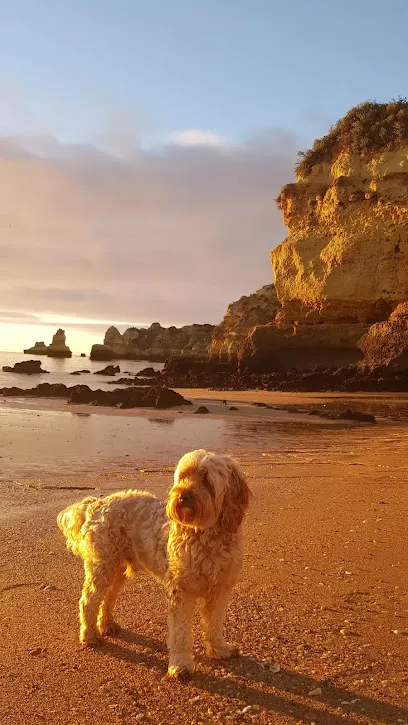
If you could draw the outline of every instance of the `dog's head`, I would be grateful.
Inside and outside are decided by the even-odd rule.
[[[170,491],[167,503],[167,513],[168,517],[187,527],[205,529],[217,526],[222,531],[234,533],[239,528],[245,512],[249,505],[250,493],[246,480],[234,461],[228,456],[214,454],[201,449],[185,454],[180,460],[174,473],[174,483]]]

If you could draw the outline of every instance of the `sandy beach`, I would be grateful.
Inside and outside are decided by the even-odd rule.
[[[241,722],[285,724],[408,723],[408,599],[406,583],[407,538],[408,428],[404,424],[406,400],[364,396],[366,409],[394,412],[375,426],[333,424],[310,416],[250,407],[256,401],[297,407],[318,405],[362,406],[357,397],[336,403],[335,396],[275,395],[260,393],[231,393],[227,403],[243,407],[234,422],[222,422],[234,413],[221,412],[219,401],[228,394],[182,390],[183,395],[207,400],[210,416],[146,411],[92,412],[103,432],[106,447],[97,464],[98,427],[92,429],[96,439],[90,458],[82,451],[83,468],[39,465],[36,475],[27,478],[35,450],[23,470],[11,465],[0,483],[2,494],[0,513],[0,615],[2,635],[0,642],[0,720],[3,725],[52,723],[58,725],[156,723],[160,725]],[[82,579],[82,563],[67,552],[54,520],[62,506],[92,492],[102,493],[129,487],[145,488],[164,497],[179,454],[191,447],[207,445],[211,438],[214,449],[235,453],[255,494],[245,522],[245,563],[241,581],[234,594],[227,621],[227,637],[240,646],[243,656],[230,662],[213,662],[205,657],[196,622],[196,673],[190,685],[174,685],[161,680],[166,671],[166,611],[162,589],[146,576],[129,581],[118,602],[118,619],[123,627],[122,635],[92,653],[78,649],[77,605]],[[127,450],[112,437],[113,425],[120,440],[124,424],[133,421],[153,432],[167,431],[154,447]],[[72,413],[42,402],[34,416],[58,412],[68,447],[72,444],[72,431],[63,420],[73,419]],[[44,444],[38,447],[37,458],[53,457]],[[41,439],[53,445],[50,424]],[[28,411],[26,403],[14,403],[15,410]],[[175,423],[145,423],[149,419]]]

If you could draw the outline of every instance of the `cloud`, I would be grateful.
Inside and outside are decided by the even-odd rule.
[[[291,180],[297,148],[303,145],[292,134],[277,130],[239,144],[227,144],[214,134],[201,131],[188,131],[173,135],[160,147],[147,150],[125,138],[122,144],[65,145],[51,135],[25,133],[0,139],[0,258],[1,266],[0,309],[33,314],[48,314],[103,320],[137,321],[148,324],[158,320],[164,325],[220,321],[229,302],[271,281],[269,250],[284,238],[286,232],[273,200],[282,185]]]
[[[203,146],[215,147],[217,148],[226,145],[226,139],[219,135],[208,131],[198,130],[184,130],[186,131],[171,134],[167,138],[168,143],[186,147]]]

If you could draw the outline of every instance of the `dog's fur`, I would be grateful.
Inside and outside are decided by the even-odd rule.
[[[192,621],[196,600],[200,602],[204,633],[208,655],[224,659],[239,652],[224,640],[223,625],[228,602],[242,565],[242,544],[241,523],[249,503],[250,493],[245,478],[231,458],[199,450],[189,452],[181,458],[175,471],[173,484],[165,504],[145,491],[132,490],[115,493],[103,498],[88,497],[62,511],[58,516],[57,522],[67,541],[67,548],[84,560],[85,579],[79,605],[80,639],[83,646],[94,646],[101,642],[101,635],[115,634],[120,630],[113,617],[113,610],[117,596],[127,576],[140,570],[147,571],[165,585],[169,609],[169,662],[168,677],[176,679],[186,679],[193,669],[192,643]]]

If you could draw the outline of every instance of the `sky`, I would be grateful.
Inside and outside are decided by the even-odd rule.
[[[272,281],[269,250],[285,238],[285,229],[274,201],[282,185],[292,180],[297,151],[307,148],[354,105],[368,99],[384,101],[408,94],[406,71],[406,34],[408,10],[407,0],[307,0],[222,0],[12,0],[0,0],[0,306],[0,350],[20,350],[43,338],[48,343],[59,325],[66,330],[68,343],[75,352],[88,352],[93,342],[101,342],[108,324],[116,324],[121,331],[130,325],[218,323],[230,302]]]

